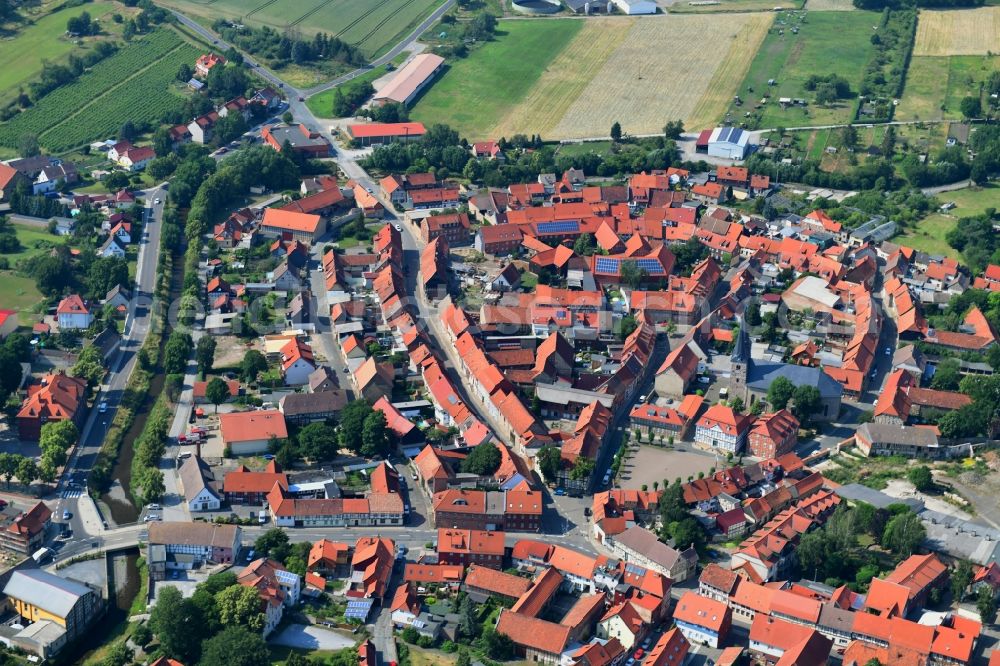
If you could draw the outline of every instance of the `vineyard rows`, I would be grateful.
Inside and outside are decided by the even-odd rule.
[[[151,34],[124,47],[116,54],[102,61],[72,83],[56,89],[37,102],[35,106],[20,113],[9,122],[0,126],[0,145],[16,149],[20,137],[26,134],[33,134],[39,137],[43,146],[51,150],[64,150],[101,137],[101,130],[86,125],[83,117],[121,117],[121,100],[128,96],[134,104],[137,85],[140,92],[138,98],[144,102],[144,98],[156,99],[162,97],[171,102],[180,99],[169,94],[165,87],[177,72],[181,62],[193,62],[198,54],[194,48],[186,45],[177,34],[169,30],[157,30]],[[150,63],[155,63],[139,80],[128,81]],[[126,111],[126,117],[118,121],[115,130],[129,117]],[[164,68],[172,68],[167,75],[161,75]],[[79,140],[66,143],[70,135]],[[152,87],[153,79],[157,81],[157,88]],[[73,127],[58,128],[64,123]],[[72,115],[83,110],[78,116]]]

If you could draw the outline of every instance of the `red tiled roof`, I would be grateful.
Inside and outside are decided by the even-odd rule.
[[[515,644],[541,652],[556,655],[560,654],[565,648],[569,641],[572,628],[513,612],[509,610],[502,610],[496,628],[497,632],[508,636]]]

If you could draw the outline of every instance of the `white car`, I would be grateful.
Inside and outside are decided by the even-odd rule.
[[[395,230],[401,233],[402,229],[401,225],[397,225],[399,224],[395,225],[394,226]]]
[[[157,198],[154,200],[154,204],[157,205],[161,204],[162,202],[163,201],[159,198]]]

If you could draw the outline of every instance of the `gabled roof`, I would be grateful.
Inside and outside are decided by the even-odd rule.
[[[569,642],[573,628],[557,624],[504,609],[498,619],[496,631],[509,637],[515,644],[527,648],[531,648],[540,652],[556,655],[561,654]]]

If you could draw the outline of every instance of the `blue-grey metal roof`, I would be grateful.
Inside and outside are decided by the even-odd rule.
[[[91,589],[81,583],[63,578],[42,570],[33,569],[29,570],[20,570],[13,573],[3,591],[6,596],[13,597],[61,618],[67,617],[79,599],[89,593]]]
[[[784,377],[796,386],[809,385],[817,387],[822,398],[838,398],[842,396],[843,386],[824,372],[820,368],[793,364],[762,362],[754,361],[749,369],[747,385],[754,389],[766,391],[772,382],[780,376]]]

